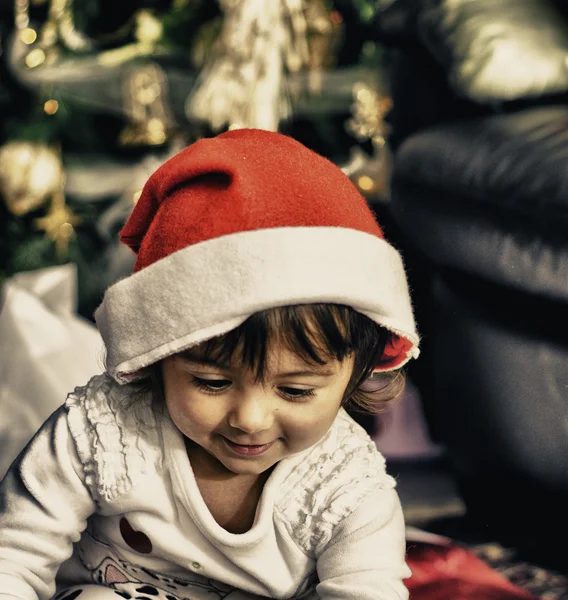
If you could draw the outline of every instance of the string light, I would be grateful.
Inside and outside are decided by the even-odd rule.
[[[57,100],[51,99],[47,100],[44,104],[44,112],[49,115],[53,115],[57,112],[59,108],[59,104]]]
[[[33,29],[28,27],[24,29],[20,32],[20,37],[21,41],[27,45],[33,44],[37,39],[37,32]]]
[[[26,66],[31,69],[37,67],[45,62],[46,56],[44,51],[40,47],[33,50],[26,56],[25,61]]]
[[[357,180],[357,185],[362,191],[369,192],[373,190],[375,186],[374,180],[370,177],[366,175],[362,175]]]

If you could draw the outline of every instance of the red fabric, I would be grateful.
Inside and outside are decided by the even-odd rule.
[[[167,161],[149,178],[135,207],[121,234],[121,241],[138,253],[134,271],[138,271],[172,253],[197,243],[233,233],[270,228],[309,226],[341,227],[358,230],[382,238],[383,234],[364,198],[344,173],[334,164],[288,136],[263,130],[241,129],[198,141]],[[379,369],[392,369],[404,360],[414,344],[394,334]]]
[[[376,368],[377,371],[382,371],[395,368],[407,355],[412,348],[413,345],[411,341],[393,333],[387,342],[380,361]]]
[[[460,546],[452,544],[445,546],[409,542],[407,549],[407,560],[413,574],[406,583],[410,593],[410,600],[537,600],[532,594],[514,585],[501,575],[492,569],[468,550]]]
[[[366,202],[345,174],[335,165],[291,138],[274,132],[241,129],[198,141],[169,160],[150,177],[133,212],[121,233],[121,240],[138,254],[135,271],[187,246],[231,233],[267,228],[297,226],[333,226],[356,229],[382,238],[383,234]]]

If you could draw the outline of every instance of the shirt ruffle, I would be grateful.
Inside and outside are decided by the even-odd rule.
[[[302,459],[282,478],[274,507],[280,515],[289,534],[301,550],[315,559],[330,541],[338,524],[349,516],[376,488],[389,489],[395,486],[395,480],[386,473],[384,459],[367,433],[342,410],[328,433],[316,444],[302,455]],[[162,468],[163,460],[159,434],[159,425],[146,401],[142,419],[138,411],[128,407],[132,392],[128,385],[120,386],[108,375],[100,375],[92,378],[86,386],[77,388],[67,398],[68,423],[82,464],[85,483],[98,505],[107,504],[130,491],[143,476]]]
[[[288,532],[304,552],[313,557],[317,557],[332,538],[335,527],[352,513],[368,495],[378,488],[389,489],[395,487],[395,480],[386,473],[384,459],[367,433],[345,413],[341,413],[322,441],[311,450],[282,483],[282,495],[277,507],[287,524]]]
[[[68,395],[65,405],[68,412],[68,422],[83,469],[85,485],[89,488],[95,501],[99,504],[111,501],[130,490],[142,476],[154,471],[160,455],[157,424],[147,401],[144,407],[144,420],[130,405],[132,390],[127,386],[120,386],[109,376],[105,374],[93,377],[86,386],[78,387]]]

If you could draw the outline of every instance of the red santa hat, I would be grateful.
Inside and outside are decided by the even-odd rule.
[[[121,240],[138,254],[133,274],[110,287],[94,316],[107,349],[107,371],[121,384],[142,376],[144,368],[166,357],[239,326],[253,313],[274,307],[310,303],[334,303],[348,305],[390,331],[391,337],[377,370],[394,370],[418,354],[418,340],[401,255],[387,242],[364,198],[337,166],[286,135],[261,130],[241,129],[198,141],[163,164],[148,180],[139,200],[121,234]]]

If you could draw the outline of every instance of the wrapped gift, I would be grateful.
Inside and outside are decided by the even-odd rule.
[[[75,309],[77,286],[76,269],[72,264],[35,271],[19,273],[4,283],[1,300],[0,323],[0,479],[4,475],[10,464],[49,415],[63,403],[68,393],[78,385],[84,385],[90,377],[103,371],[103,343],[94,325],[77,316]]]
[[[407,544],[407,562],[412,572],[412,576],[406,583],[412,600],[537,600],[537,597],[527,590],[515,585],[502,574],[493,569],[467,547],[448,538],[414,528],[408,527],[406,532]]]

